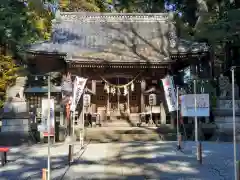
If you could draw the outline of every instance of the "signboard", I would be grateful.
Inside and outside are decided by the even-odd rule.
[[[162,82],[164,90],[166,100],[169,111],[170,112],[176,111],[177,109],[177,99],[175,91],[174,86],[173,78],[170,76],[166,76],[163,80],[162,78]]]
[[[85,85],[86,85],[87,79],[85,78],[80,77],[76,76],[74,83],[73,90],[73,95],[70,109],[71,111],[75,111],[76,109],[77,103],[78,105],[79,100],[81,97],[83,93]]]
[[[188,95],[184,95],[180,96],[181,106],[181,115],[185,117],[196,117],[194,116],[201,117],[208,117],[209,115],[209,94],[196,94],[196,110],[195,107],[195,94],[186,94]]]
[[[84,94],[83,101],[85,107],[89,107],[91,103],[91,96],[88,94]]]
[[[48,99],[42,99],[42,113],[41,124],[39,128],[39,132],[40,131],[44,133],[44,135],[48,135]],[[54,99],[50,99],[50,118],[51,134],[49,135],[54,136],[55,128],[54,129],[55,123],[55,114],[54,103]]]
[[[151,106],[155,106],[157,103],[157,99],[156,94],[150,94],[149,97],[149,105]]]

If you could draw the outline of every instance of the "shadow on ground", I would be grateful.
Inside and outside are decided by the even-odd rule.
[[[174,149],[173,143],[159,143],[155,142],[151,143],[133,142],[135,143],[124,143],[114,156],[106,158],[101,158],[93,160],[91,157],[84,157],[75,162],[75,163],[68,171],[63,178],[59,176],[56,179],[95,179],[107,179],[111,180],[122,179],[134,179],[138,180],[145,179],[178,180],[185,179],[217,180],[224,179],[229,180],[233,179],[232,155],[227,153],[231,151],[231,147],[227,146],[221,150],[219,154],[219,146],[215,148],[206,144],[206,149],[203,154],[204,158],[204,162],[201,166],[196,160],[194,144],[190,143],[188,148],[185,153],[177,152]]]
[[[111,143],[87,144],[84,150],[76,147],[75,152],[75,160],[72,166],[67,166],[68,144],[54,145],[51,149],[52,157],[51,161],[52,167],[52,171],[51,176],[53,180],[94,179],[104,179],[108,180],[125,179],[130,179],[143,180],[147,179],[180,180],[184,179],[219,180],[233,180],[233,145],[230,143],[217,143],[203,142],[203,165],[198,164],[195,153],[196,151],[194,142],[187,142],[183,143],[183,152],[176,151],[176,142],[168,142],[154,141],[148,142],[136,141],[125,143]],[[0,167],[0,180],[25,180],[29,179],[36,180],[41,179],[41,169],[47,167],[47,145],[37,145],[30,147],[26,147],[12,148],[10,153],[8,166]]]
[[[8,157],[8,163],[4,167],[0,167],[0,180],[28,180],[32,179],[36,180],[41,179],[42,169],[47,167],[47,145],[35,145],[31,147],[19,147],[11,148]],[[68,145],[60,145],[56,144],[51,147],[51,162],[52,176],[64,175],[68,168]],[[81,149],[80,146],[75,148],[75,157],[79,157],[84,151],[84,149]]]

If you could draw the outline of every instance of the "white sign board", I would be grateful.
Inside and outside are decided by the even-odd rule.
[[[84,94],[83,101],[85,107],[86,107],[90,106],[91,102],[91,96],[88,94]]]
[[[176,111],[177,109],[177,99],[175,91],[174,86],[173,78],[170,76],[166,76],[163,80],[162,78],[162,82],[164,90],[166,100],[169,111],[170,112]]]
[[[157,99],[156,94],[150,94],[149,97],[149,105],[154,106],[157,104]]]
[[[42,113],[41,126],[39,127],[39,131],[43,132],[44,134],[48,134],[48,99],[42,99]],[[55,126],[55,114],[54,103],[54,99],[50,99],[50,124],[51,134],[49,135],[54,136],[55,132],[54,134],[55,128],[54,128]]]
[[[184,95],[180,96],[181,110],[181,115],[185,117],[196,117],[194,116],[201,117],[208,117],[209,115],[209,105],[210,107],[209,98],[209,94],[196,94],[196,109],[195,106],[195,94],[186,94],[188,95]]]

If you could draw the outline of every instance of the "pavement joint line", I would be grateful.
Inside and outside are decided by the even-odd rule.
[[[213,175],[219,176],[219,177],[224,179],[222,180],[226,180],[227,177],[224,175],[223,175],[221,171],[225,171],[221,168],[215,167],[213,167],[217,165],[216,164],[210,163],[206,164],[210,166],[209,168],[209,172],[212,173],[213,173]],[[179,152],[185,155],[188,155],[186,154],[188,153],[184,152],[184,148],[183,148],[179,150],[177,149],[175,149],[175,152]],[[227,164],[227,165],[228,166],[230,163]],[[190,153],[191,155],[193,154],[191,153]]]
[[[87,149],[88,145],[92,142],[91,141],[90,139],[89,142],[84,146],[82,154],[81,152],[80,154],[77,158],[72,164],[72,165],[67,167],[67,168],[59,180],[63,180],[65,176],[71,167],[72,166],[76,163],[76,160],[79,160]],[[81,150],[79,152],[83,149],[81,147]]]
[[[221,172],[225,170],[225,168],[217,167],[216,164],[211,163],[207,164],[210,166],[210,170],[209,171],[216,175],[217,175],[225,180],[227,178],[226,175],[225,175]],[[228,164],[224,166],[226,167],[227,165],[228,167],[230,163],[226,163]]]

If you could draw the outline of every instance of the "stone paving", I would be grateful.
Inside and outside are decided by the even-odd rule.
[[[146,179],[177,180],[234,180],[233,173],[233,145],[230,143],[219,143],[203,142],[203,164],[200,166],[196,160],[195,142],[185,142],[183,152],[176,151],[176,142],[165,142],[155,141],[153,142],[114,143],[90,144],[86,145],[82,150],[79,145],[75,145],[75,160],[72,166],[67,167],[67,157],[68,145],[64,144],[56,145],[51,148],[52,156],[52,179],[59,180],[103,179],[110,179],[114,180],[119,179],[130,179],[142,180]],[[22,148],[13,148],[10,154],[10,163],[6,166],[0,168],[0,180],[15,180],[32,179],[36,180],[41,179],[41,169],[47,166],[47,145],[36,145],[31,147],[25,147],[24,153],[20,153]]]

